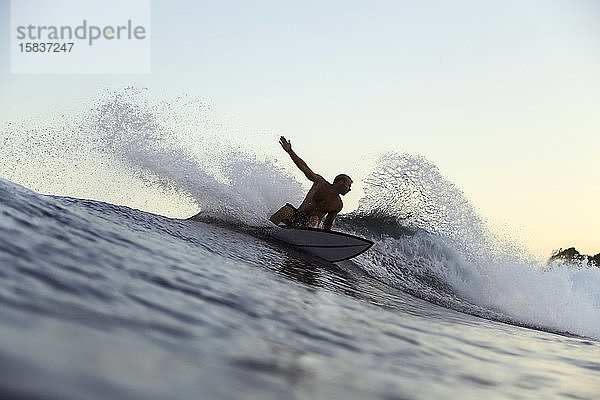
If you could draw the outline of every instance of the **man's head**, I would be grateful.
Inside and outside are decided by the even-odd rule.
[[[351,189],[350,190],[351,185],[353,182],[349,176],[345,174],[338,174],[334,179],[333,183],[334,191],[339,194],[344,195],[348,193]]]

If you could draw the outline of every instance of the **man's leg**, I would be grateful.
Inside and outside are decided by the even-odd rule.
[[[276,225],[278,225],[285,219],[292,216],[294,213],[294,209],[290,206],[286,204],[286,205],[281,208],[270,217],[270,221],[274,223]]]

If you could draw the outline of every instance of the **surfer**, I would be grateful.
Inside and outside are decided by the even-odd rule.
[[[345,174],[341,174],[335,177],[333,183],[330,183],[321,176],[313,172],[301,158],[292,150],[291,143],[283,135],[280,139],[280,143],[283,149],[288,153],[295,164],[313,184],[301,205],[297,208],[288,203],[276,212],[270,217],[270,221],[277,225],[282,222],[288,226],[297,227],[318,227],[322,219],[326,215],[323,225],[323,229],[330,230],[337,215],[342,210],[343,204],[340,195],[344,195],[348,193],[353,182],[349,176]]]

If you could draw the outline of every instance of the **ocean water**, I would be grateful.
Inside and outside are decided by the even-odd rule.
[[[56,129],[29,146],[9,136],[4,143],[0,187],[0,399],[330,399],[535,398],[600,399],[600,269],[584,264],[547,263],[530,256],[519,245],[493,235],[462,193],[430,162],[418,156],[392,153],[383,155],[362,182],[365,194],[356,210],[339,216],[334,228],[374,240],[373,248],[357,258],[332,265],[271,241],[262,232],[267,215],[287,200],[302,196],[301,186],[274,162],[205,139],[203,157],[178,147],[156,112],[116,97],[75,123],[76,129]],[[188,219],[171,218],[108,202],[40,194],[15,182],[25,182],[18,160],[29,157],[55,167],[65,160],[81,169],[88,159],[98,168],[107,165],[161,190],[182,193],[200,214]],[[42,174],[49,169],[34,165]]]
[[[600,321],[584,314],[562,316],[565,326],[546,324],[545,305],[523,304],[523,315],[510,315],[486,308],[490,300],[464,299],[459,286],[445,274],[426,273],[415,266],[416,252],[433,253],[441,250],[418,233],[379,238],[372,250],[359,258],[334,265],[311,259],[260,237],[253,229],[169,218],[96,201],[40,195],[5,180],[0,181],[0,322],[0,398],[78,399],[317,398],[437,398],[450,393],[457,398],[495,397],[500,398],[598,398],[600,394],[600,343],[594,328]],[[566,274],[551,271],[520,273],[532,279],[558,281]],[[570,273],[575,284],[577,274],[598,274],[596,270],[581,269]],[[532,307],[538,306],[539,320],[531,319]],[[575,296],[573,286],[563,297]],[[535,330],[517,325],[536,325]],[[351,216],[343,224],[352,225]]]

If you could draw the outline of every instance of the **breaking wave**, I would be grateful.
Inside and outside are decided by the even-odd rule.
[[[539,328],[600,338],[600,269],[584,264],[572,266],[556,262],[549,265],[528,255],[526,250],[512,241],[494,235],[461,190],[444,177],[434,164],[419,156],[390,153],[381,156],[379,162],[362,183],[365,194],[356,210],[339,217],[337,228],[369,237],[377,243],[373,249],[353,261],[366,272],[384,283],[440,305],[489,318]],[[194,209],[214,218],[254,226],[264,224],[269,214],[283,203],[302,199],[302,185],[271,157],[246,144],[243,135],[233,134],[215,121],[206,103],[184,97],[168,102],[150,100],[140,88],[102,94],[81,116],[47,122],[13,124],[6,129],[7,136],[4,140],[2,176],[40,191],[53,193],[57,187],[115,186],[123,175],[143,183],[140,187],[127,187],[100,200],[144,209],[144,203],[135,203],[133,192],[140,198],[154,196],[144,191],[154,187],[192,203]],[[32,171],[39,176],[35,184],[28,184]],[[69,193],[55,193],[86,197],[74,189]],[[96,170],[102,171],[101,181],[94,181]]]

